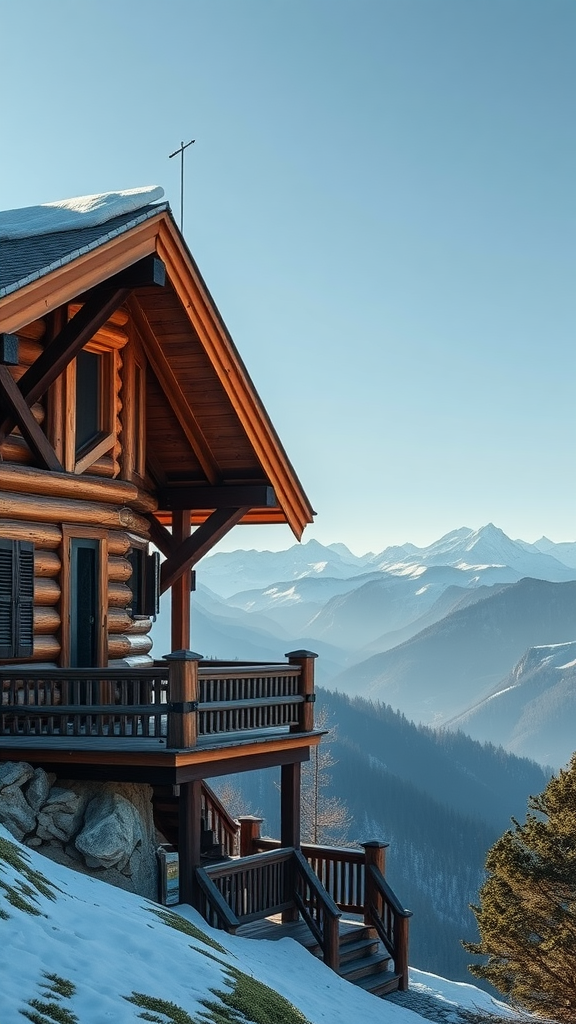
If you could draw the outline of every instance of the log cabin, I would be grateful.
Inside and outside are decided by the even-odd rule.
[[[273,665],[209,662],[190,649],[190,601],[194,565],[230,530],[241,523],[287,523],[299,540],[313,510],[160,189],[147,187],[12,211],[0,216],[0,761],[24,760],[66,779],[146,783],[153,788],[156,824],[179,850],[181,899],[196,906],[211,924],[235,930],[279,912],[295,928],[300,919],[330,966],[343,972],[341,913],[363,914],[373,944],[384,943],[378,993],[407,985],[407,917],[384,877],[384,843],[368,843],[360,850],[331,850],[300,842],[300,770],[322,735],[314,727],[314,653],[298,649]],[[280,766],[281,835],[279,841],[262,839],[256,817],[233,821],[206,782],[213,777]],[[171,651],[155,659],[150,633],[161,593],[171,592]],[[207,866],[201,857],[207,834],[225,859]]]

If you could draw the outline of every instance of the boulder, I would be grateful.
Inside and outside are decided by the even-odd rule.
[[[77,794],[69,789],[53,787],[50,792],[49,796],[38,813],[37,835],[42,839],[48,841],[55,839],[66,842],[76,833],[81,823],[81,803]]]
[[[12,787],[13,785],[22,786],[34,775],[34,770],[31,765],[23,762],[6,762],[0,766],[0,793],[7,787]]]
[[[129,862],[138,841],[137,812],[131,803],[118,793],[106,793],[94,798],[89,804],[86,811],[83,829],[76,838],[75,846],[81,852],[88,867],[97,868],[115,868],[122,871]]]
[[[4,786],[0,794],[0,821],[11,833],[18,840],[22,840],[27,835],[33,831],[36,825],[36,815],[25,799],[19,784],[14,784],[9,786]]]
[[[26,799],[33,810],[38,811],[42,805],[46,802],[49,796],[51,786],[57,777],[52,773],[48,774],[41,768],[37,768],[34,772],[32,777],[26,788],[25,793]]]

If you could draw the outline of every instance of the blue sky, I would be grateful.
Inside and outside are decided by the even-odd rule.
[[[17,5],[0,0],[3,90],[0,179],[0,206],[5,209],[87,193],[161,183],[179,217],[179,165],[167,155],[190,137],[198,140],[187,152],[184,233],[319,516],[306,535],[327,542],[341,540],[358,552],[406,541],[423,544],[458,526],[478,527],[491,520],[513,537],[574,539],[576,502],[574,389],[576,301],[576,4],[569,0],[165,0],[162,5],[144,0],[21,0]],[[281,527],[262,531],[235,529],[227,545],[284,546],[291,538]]]

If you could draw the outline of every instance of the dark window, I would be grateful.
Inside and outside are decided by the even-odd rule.
[[[33,606],[34,584],[34,548],[33,543],[0,539],[0,659],[6,659],[31,657],[33,652]]]
[[[139,616],[154,617],[159,613],[160,581],[160,557],[158,551],[148,555],[145,549],[134,548],[129,551],[128,559],[132,567],[132,575],[128,583],[132,591],[132,600],[131,613],[133,617]]]
[[[101,358],[98,354],[81,350],[76,359],[76,454],[96,438],[102,429],[101,396]]]

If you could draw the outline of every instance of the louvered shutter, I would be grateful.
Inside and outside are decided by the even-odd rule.
[[[13,598],[13,553],[14,541],[0,539],[0,659],[8,659],[13,657],[14,614],[15,606]]]
[[[16,583],[15,652],[14,657],[23,658],[32,656],[33,650],[33,619],[34,597],[34,545],[29,542],[16,542],[16,552],[17,576]]]
[[[33,652],[33,596],[34,574],[34,548],[32,543],[0,539],[0,659],[9,659],[30,657]]]

